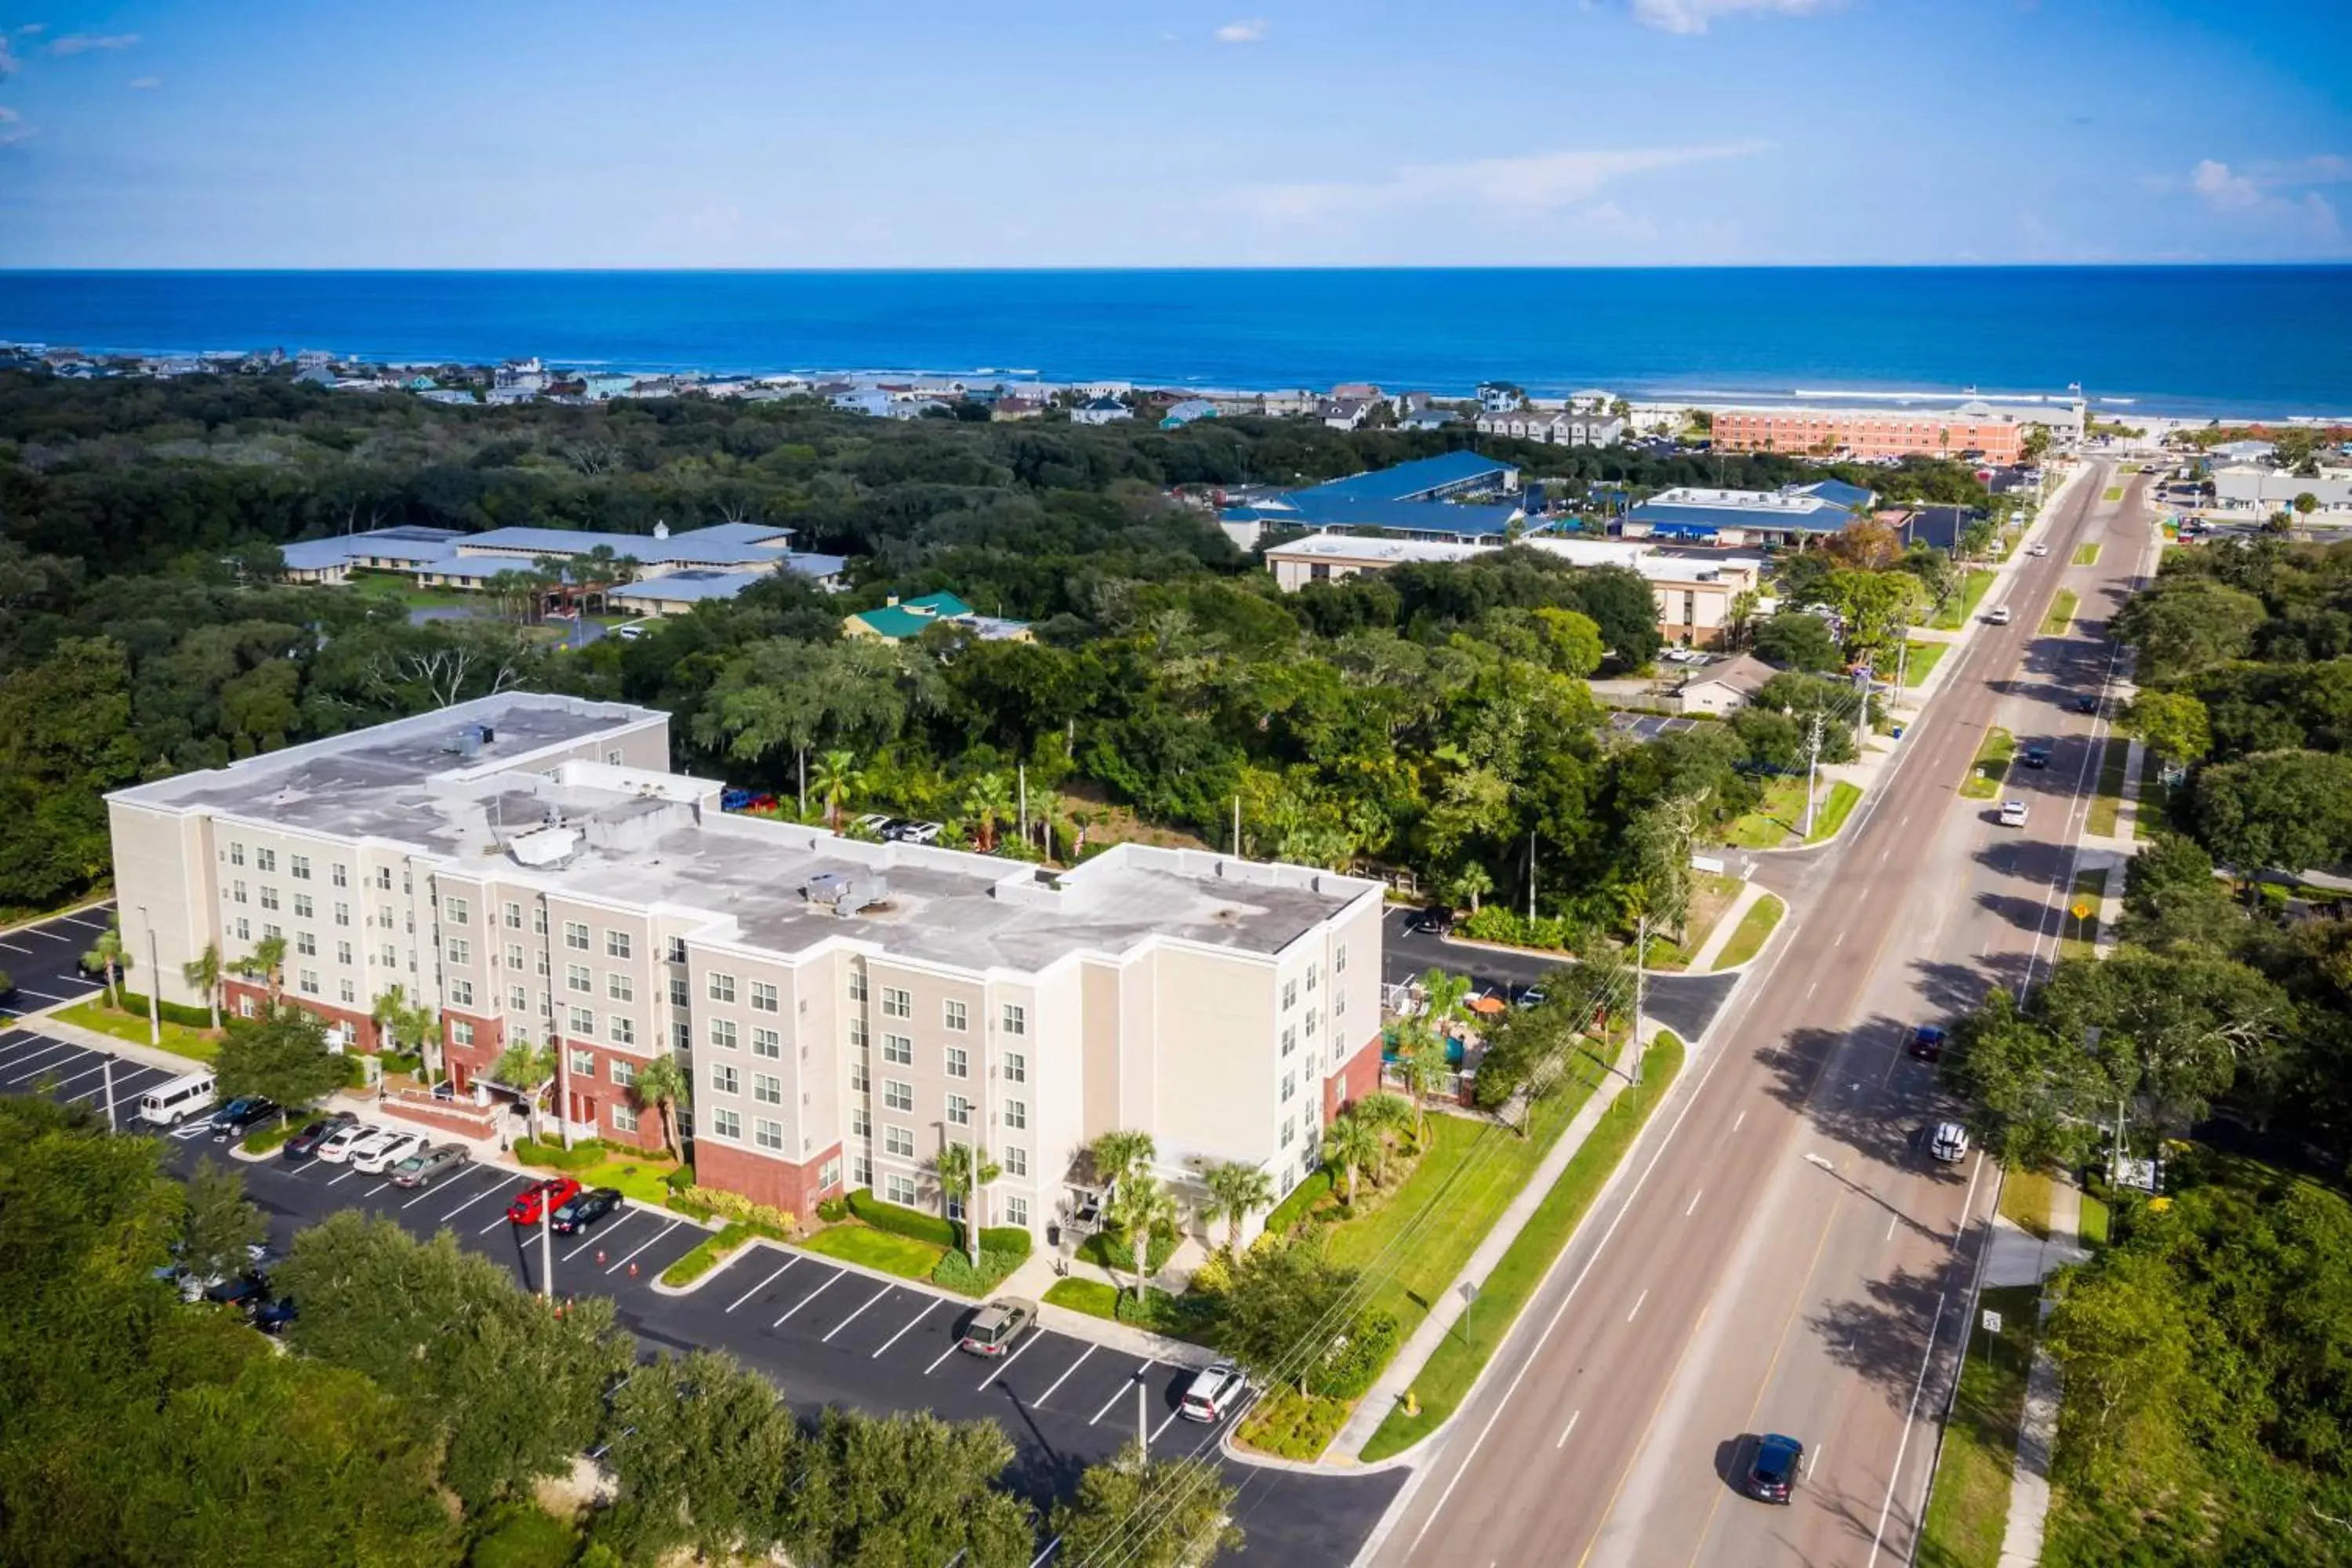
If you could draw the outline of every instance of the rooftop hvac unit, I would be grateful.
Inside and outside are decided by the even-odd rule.
[[[813,875],[803,886],[803,894],[811,904],[830,910],[837,917],[852,916],[888,897],[887,879],[877,873],[824,872]]]

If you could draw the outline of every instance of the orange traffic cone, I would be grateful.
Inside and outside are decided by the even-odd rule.
[[[628,1266],[627,1270],[628,1275],[632,1279],[638,1276],[638,1267],[633,1260]]]
[[[606,1255],[604,1249],[599,1247],[595,1254],[595,1261],[598,1266],[603,1266],[606,1260]]]

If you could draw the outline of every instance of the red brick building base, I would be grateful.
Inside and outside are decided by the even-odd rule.
[[[280,990],[278,1000],[318,1016],[330,1025],[343,1026],[348,1048],[372,1053],[378,1048],[380,1032],[370,1014],[326,1004],[317,998]],[[230,978],[223,981],[226,1000],[225,1012],[231,1016],[257,1016],[268,1007],[269,994],[267,985],[247,980]]]
[[[1379,1091],[1381,1085],[1381,1036],[1376,1031],[1370,1040],[1324,1081],[1323,1121],[1328,1124],[1356,1101]]]
[[[697,1139],[694,1152],[697,1185],[730,1191],[800,1217],[812,1216],[819,1201],[842,1194],[846,1190],[839,1180],[828,1186],[820,1182],[824,1166],[842,1154],[838,1143],[797,1165],[710,1139]]]

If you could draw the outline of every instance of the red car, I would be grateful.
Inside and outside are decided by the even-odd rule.
[[[578,1181],[567,1175],[552,1177],[535,1183],[522,1191],[509,1205],[507,1216],[511,1223],[520,1226],[530,1226],[540,1224],[544,1207],[560,1207],[580,1194],[582,1186]]]

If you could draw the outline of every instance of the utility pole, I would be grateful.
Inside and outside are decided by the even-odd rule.
[[[1536,918],[1536,861],[1537,836],[1532,830],[1529,837],[1528,870],[1528,918],[1531,923]]]
[[[1644,975],[1649,922],[1649,915],[1645,911],[1637,917],[1637,937],[1634,973],[1633,1019],[1632,1040],[1633,1064],[1629,1081],[1638,1088],[1642,1081],[1642,1035],[1644,1022],[1645,984]]]
[[[983,1120],[976,1111],[973,1140],[967,1145],[970,1180],[970,1194],[966,1202],[965,1231],[971,1261],[975,1269],[979,1268],[979,1229],[981,1222],[981,1157],[977,1125]]]
[[[1018,795],[1018,807],[1021,835],[1025,845],[1029,842],[1027,837],[1027,812],[1025,773],[1025,763],[1016,766]]]
[[[1234,797],[1233,811],[1232,843],[1232,853],[1237,858],[1242,857],[1241,816],[1241,797],[1237,795]]]
[[[160,1019],[160,970],[158,966],[156,935],[147,906],[141,904],[139,908],[149,939],[151,975],[149,984],[148,1006],[152,1047],[161,1047]]]
[[[1148,1385],[1139,1374],[1136,1380],[1138,1432],[1139,1464],[1148,1466],[1148,1415],[1147,1394]]]
[[[1868,733],[1871,680],[1869,671],[1865,670],[1855,677],[1855,685],[1860,695],[1856,718],[1855,746],[1858,758],[1864,749]]]
[[[115,1100],[112,1090],[111,1065],[113,1059],[110,1054],[102,1058],[102,1093],[105,1099],[107,1118],[110,1132],[118,1131]]]
[[[554,1205],[549,1194],[543,1191],[540,1194],[541,1215],[541,1226],[542,1277],[541,1294],[543,1300],[552,1301],[551,1214]]]
[[[1822,739],[1822,714],[1817,708],[1811,717],[1808,738],[1807,791],[1806,798],[1803,837],[1809,844],[1811,840],[1815,819],[1818,760]]]

